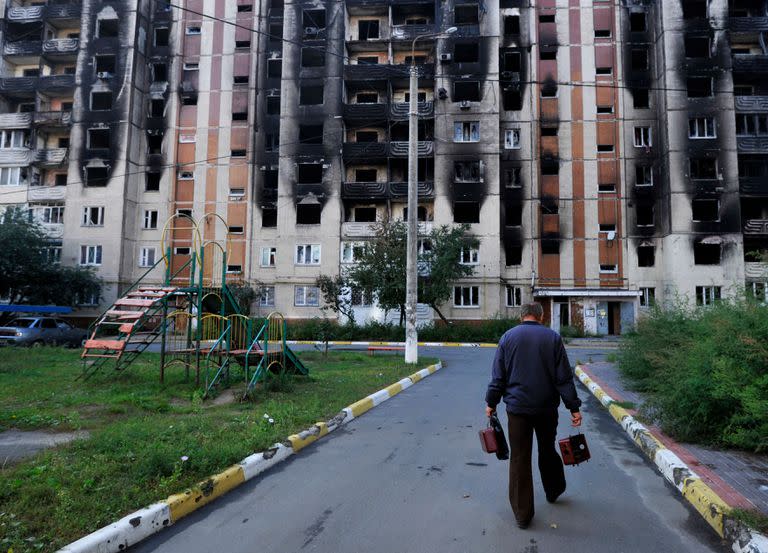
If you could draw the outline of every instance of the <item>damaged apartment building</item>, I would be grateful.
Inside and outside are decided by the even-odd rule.
[[[357,247],[373,236],[375,221],[406,218],[410,65],[418,66],[418,218],[421,231],[440,225],[468,224],[480,247],[462,252],[461,262],[474,266],[474,274],[458,283],[442,312],[453,321],[516,315],[520,304],[537,299],[554,329],[569,325],[597,334],[619,334],[653,303],[680,300],[704,306],[747,289],[764,300],[768,273],[760,254],[768,248],[768,8],[766,0],[627,0],[580,2],[557,0],[194,0],[61,3],[28,0],[5,3],[0,74],[0,204],[26,206],[51,234],[50,262],[95,266],[105,283],[103,298],[83,298],[82,313],[94,315],[160,259],[164,223],[173,215],[219,214],[223,223],[203,221],[202,239],[229,239],[228,277],[260,288],[254,312],[280,311],[291,319],[324,316],[316,276],[337,274],[355,261]],[[359,320],[386,317],[369,297],[352,293]],[[418,310],[423,322],[436,316],[425,306]],[[190,255],[190,248],[178,247],[172,255]]]

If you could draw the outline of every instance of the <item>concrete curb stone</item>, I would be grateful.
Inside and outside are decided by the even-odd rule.
[[[172,495],[164,500],[130,514],[60,549],[57,553],[118,553],[173,524],[208,503],[250,480],[331,432],[342,426],[442,368],[442,363],[438,362],[415,373],[346,407],[330,420],[317,423],[308,429],[288,437],[285,442],[276,444],[268,450],[250,455],[236,464],[181,493]]]
[[[720,536],[730,542],[734,553],[768,553],[768,537],[747,527],[729,516],[730,508],[695,472],[674,453],[668,449],[653,435],[651,431],[616,403],[581,367],[577,365],[575,373],[579,379],[609,412],[664,476],[702,516]]]

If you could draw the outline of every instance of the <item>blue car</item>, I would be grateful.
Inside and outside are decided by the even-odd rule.
[[[75,328],[64,320],[50,317],[19,317],[4,326],[0,326],[0,345],[11,345],[35,347],[46,345],[61,345],[69,347],[81,347],[87,336],[86,330]]]

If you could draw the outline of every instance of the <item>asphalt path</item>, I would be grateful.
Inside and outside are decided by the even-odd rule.
[[[584,429],[594,458],[579,467],[566,467],[568,490],[554,506],[545,501],[538,474],[535,478],[536,515],[528,530],[517,529],[507,498],[507,464],[481,452],[477,433],[485,424],[483,399],[494,349],[469,348],[422,348],[421,354],[442,358],[445,368],[272,469],[132,549],[139,552],[209,553],[316,552],[340,553],[381,552],[467,553],[472,552],[536,553],[650,552],[655,553],[723,553],[729,550],[699,516],[653,468],[615,422],[579,383],[577,387],[583,402]],[[606,354],[598,349],[576,348],[569,351],[572,362]],[[567,411],[561,409],[559,437],[570,433]]]

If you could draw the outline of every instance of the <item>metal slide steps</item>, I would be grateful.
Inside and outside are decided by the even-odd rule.
[[[111,359],[115,360],[115,370],[123,370],[160,335],[159,324],[153,329],[147,329],[146,325],[160,314],[164,302],[177,291],[176,287],[146,285],[142,285],[115,301],[113,305],[103,313],[94,326],[90,337],[86,340],[81,357],[84,361],[84,374],[86,378],[98,370]],[[140,330],[146,331],[139,335]]]

